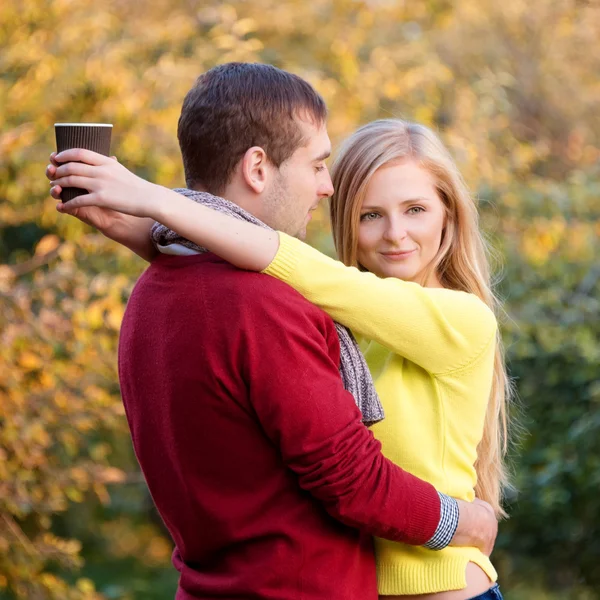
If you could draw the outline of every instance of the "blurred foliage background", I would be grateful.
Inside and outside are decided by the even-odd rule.
[[[521,435],[513,450],[517,490],[509,498],[510,519],[502,524],[494,557],[507,599],[600,598],[599,486],[600,482],[600,180],[600,4],[595,0],[453,0],[300,0],[168,1],[4,0],[0,6],[0,583],[0,599],[46,600],[155,599],[173,597],[177,575],[170,565],[171,544],[155,512],[133,456],[119,395],[115,349],[125,302],[145,263],[74,219],[57,215],[43,172],[54,143],[53,122],[114,122],[113,153],[134,172],[170,187],[184,185],[175,130],[182,100],[198,74],[218,63],[234,60],[269,62],[305,77],[323,94],[330,108],[329,130],[335,144],[364,121],[398,115],[439,129],[480,201],[484,226],[498,255],[498,273],[507,316],[503,325],[511,371],[519,391]],[[332,245],[324,208],[313,227],[310,242],[331,253]]]

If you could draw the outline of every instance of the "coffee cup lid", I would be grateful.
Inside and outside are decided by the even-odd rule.
[[[77,126],[98,127],[113,127],[113,125],[112,124],[100,123],[55,123],[54,126]]]

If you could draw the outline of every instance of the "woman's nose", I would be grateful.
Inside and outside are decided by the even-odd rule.
[[[399,242],[403,240],[407,235],[406,228],[400,223],[396,221],[390,221],[384,231],[383,237],[386,241],[393,242]]]

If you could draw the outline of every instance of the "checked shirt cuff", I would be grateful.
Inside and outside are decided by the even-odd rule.
[[[440,514],[440,520],[437,528],[433,536],[424,546],[432,550],[440,550],[449,545],[457,529],[459,520],[459,509],[456,500],[444,494],[438,492],[441,501]]]

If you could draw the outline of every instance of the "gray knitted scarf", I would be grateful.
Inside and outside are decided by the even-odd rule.
[[[358,407],[362,412],[364,424],[370,425],[380,421],[384,418],[383,409],[374,386],[373,380],[364,358],[350,330],[340,324],[335,323],[340,343],[341,356],[340,361],[340,372],[345,389],[352,394]],[[268,226],[238,206],[222,198],[203,192],[199,192],[188,189],[180,188],[173,190],[196,202],[218,211],[265,228],[270,229]],[[156,222],[151,231],[152,242],[158,247],[164,247],[175,244],[181,245],[196,253],[201,253],[209,251],[181,237],[177,233]]]

